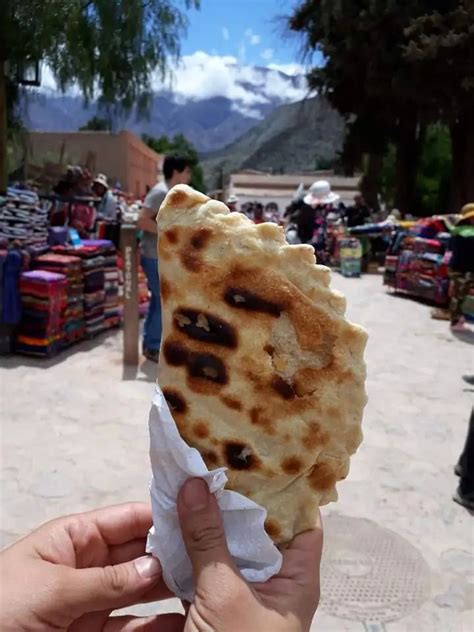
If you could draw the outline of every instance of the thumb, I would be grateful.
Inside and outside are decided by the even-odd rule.
[[[215,566],[217,562],[238,574],[227,546],[223,522],[217,502],[214,495],[210,493],[207,483],[203,480],[198,478],[188,479],[182,488],[178,497],[178,513],[184,542],[193,567],[195,584],[201,583],[214,576],[215,582]],[[211,574],[206,572],[212,565]]]
[[[125,607],[133,604],[140,600],[161,578],[161,565],[157,558],[150,556],[143,556],[132,561],[112,566],[90,568],[84,569],[64,569],[68,575],[63,583],[64,589],[64,599],[71,607],[77,617],[85,613],[100,610],[108,610]]]

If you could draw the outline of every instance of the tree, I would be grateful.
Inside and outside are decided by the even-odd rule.
[[[353,156],[368,153],[372,158],[368,165],[379,165],[391,142],[396,147],[395,204],[403,210],[412,211],[416,202],[417,173],[424,145],[427,125],[450,114],[438,92],[449,93],[451,102],[457,104],[451,114],[458,131],[469,110],[472,91],[472,16],[464,6],[469,3],[452,0],[346,0],[304,0],[289,18],[290,27],[301,34],[307,51],[317,50],[323,54],[325,62],[309,74],[310,85],[326,95],[334,106],[350,120],[349,133],[355,135],[347,145]],[[460,155],[466,156],[468,139],[459,139]],[[453,174],[459,183],[467,174],[454,166]],[[438,88],[452,68],[447,90]],[[372,168],[367,174],[368,180],[376,176],[377,168]],[[444,47],[451,44],[448,59],[444,58]],[[368,182],[370,191],[374,189],[374,182]],[[458,65],[455,71],[453,66],[455,58]],[[454,140],[452,153],[456,156]]]
[[[435,213],[444,213],[449,209],[450,199],[450,182],[452,162],[451,144],[449,130],[446,126],[438,123],[427,127],[425,140],[420,157],[418,169],[416,175],[416,189],[415,193],[416,205],[419,215],[425,216]],[[380,190],[384,200],[390,205],[395,205],[395,197],[396,151],[395,146],[391,143],[384,158],[379,176]]]
[[[41,62],[52,70],[61,91],[74,84],[82,90],[85,101],[98,97],[100,105],[105,108],[127,111],[136,103],[140,112],[146,110],[151,93],[151,79],[154,72],[164,78],[170,59],[179,56],[179,38],[188,23],[180,7],[198,7],[200,0],[23,0],[2,0],[0,12],[0,191],[6,187],[6,145],[7,111],[12,113],[14,104],[7,97],[9,85],[18,83],[18,72],[25,64]]]
[[[206,190],[203,171],[199,161],[199,157],[197,152],[193,145],[181,134],[176,134],[172,139],[164,135],[156,138],[143,133],[142,139],[149,147],[158,153],[166,155],[174,154],[188,158],[192,165],[192,176],[190,184],[192,187],[200,191],[205,192]]]
[[[451,210],[456,211],[464,204],[474,200],[474,5],[473,0],[439,0],[431,3],[425,14],[413,19],[405,31],[404,57],[410,64],[413,76],[412,87],[421,106],[433,119],[440,117],[449,126],[452,149],[452,177],[453,193]]]
[[[112,131],[112,124],[110,119],[97,116],[93,116],[87,123],[79,128],[79,131]]]

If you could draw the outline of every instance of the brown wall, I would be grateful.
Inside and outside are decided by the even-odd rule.
[[[82,132],[32,132],[28,133],[27,150],[27,164],[41,165],[47,162],[60,163],[65,166],[72,163],[88,167],[94,175],[98,173],[104,173],[108,178],[110,183],[114,186],[116,179],[120,182],[123,190],[137,196],[141,196],[145,194],[147,186],[152,187],[157,181],[158,174],[161,167],[162,157],[148,147],[136,136],[130,132],[124,131],[117,133],[90,131]]]

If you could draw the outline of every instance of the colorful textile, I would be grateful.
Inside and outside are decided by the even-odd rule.
[[[64,314],[67,304],[67,283],[65,275],[43,270],[33,270],[21,274],[19,286],[23,305],[23,311],[16,343],[16,350],[21,353],[48,356],[54,355],[60,348],[64,335]]]

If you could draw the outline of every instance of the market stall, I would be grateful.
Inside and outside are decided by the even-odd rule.
[[[94,199],[86,196],[70,196],[63,198],[57,194],[40,196],[33,191],[19,188],[9,188],[6,196],[0,198],[0,353],[16,352],[26,354],[51,357],[73,343],[120,325],[122,318],[122,282],[121,257],[119,248],[121,213],[113,220],[97,219]],[[140,295],[140,313],[146,313],[148,292],[141,270]]]

